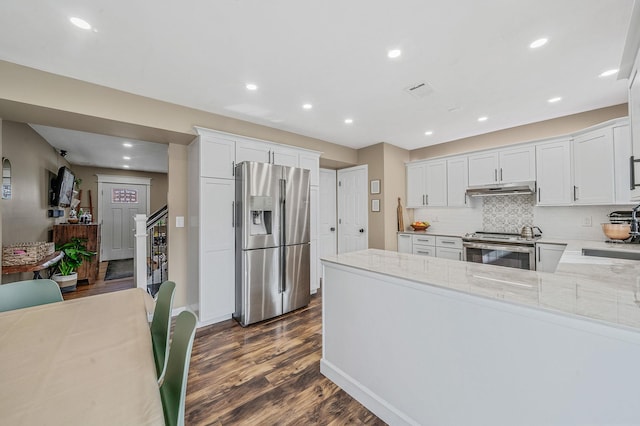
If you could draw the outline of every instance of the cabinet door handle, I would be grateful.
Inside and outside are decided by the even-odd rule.
[[[538,187],[538,202],[542,201],[541,200],[541,188]]]
[[[460,252],[458,253],[459,257],[459,260],[462,260],[462,252]]]
[[[577,196],[578,191],[578,187],[575,185],[574,184],[573,191],[573,195],[574,201],[577,201],[578,199],[578,194]]]
[[[640,162],[640,159],[636,160],[632,155],[630,158],[630,190],[634,190],[640,184],[636,184],[635,179],[635,163],[636,163]]]
[[[442,240],[444,241],[439,241],[443,244],[455,244],[455,242],[453,241]]]
[[[425,205],[425,196],[423,193],[422,198],[422,205]]]
[[[496,183],[498,179],[497,178],[497,169],[494,169],[494,180]]]
[[[235,202],[232,201],[232,227],[235,227]]]
[[[232,176],[235,176],[235,161],[232,161]]]
[[[504,169],[500,168],[500,181],[504,180],[503,179],[503,170]]]
[[[426,203],[424,204],[428,205],[429,204],[428,199],[428,193],[425,197]]]
[[[402,234],[404,235],[400,235],[401,238],[410,238],[410,235],[406,235]]]
[[[541,262],[541,250],[539,246],[538,249],[538,262]]]

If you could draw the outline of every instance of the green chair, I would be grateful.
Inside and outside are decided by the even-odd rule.
[[[154,357],[159,384],[161,383],[166,369],[167,361],[167,354],[169,350],[169,335],[171,323],[172,304],[175,291],[175,283],[172,281],[164,281],[160,287],[158,293],[151,325],[151,333]]]
[[[166,426],[184,426],[184,421],[185,401],[188,373],[192,347],[195,334],[197,320],[195,314],[190,311],[183,311],[177,317],[170,348],[166,372],[160,390]]]
[[[35,280],[27,280],[4,284],[0,285],[0,312],[8,311],[22,308],[63,301],[62,295],[58,284],[52,280],[48,279],[39,279]]]

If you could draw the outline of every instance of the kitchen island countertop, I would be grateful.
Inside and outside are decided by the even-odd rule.
[[[540,272],[480,264],[373,249],[325,257],[322,261],[404,279],[413,285],[431,285],[469,294],[558,313],[602,322],[615,326],[640,331],[640,261],[582,256],[582,248],[622,251],[640,251],[640,246],[590,241],[564,240],[557,243],[568,244],[555,273]]]

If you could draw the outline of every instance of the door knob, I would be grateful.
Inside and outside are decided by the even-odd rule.
[[[330,231],[333,232],[337,229],[334,227],[330,227]]]
[[[364,228],[363,228],[359,229],[360,234],[361,233],[364,233],[365,232]]]

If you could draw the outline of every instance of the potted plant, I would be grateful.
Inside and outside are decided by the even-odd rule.
[[[56,264],[55,271],[57,272],[52,275],[51,279],[57,282],[60,287],[62,292],[68,292],[76,290],[77,280],[77,270],[84,260],[88,260],[97,253],[88,251],[85,244],[87,240],[75,237],[72,237],[71,240],[63,244],[56,246],[56,250],[64,252],[64,257]]]

